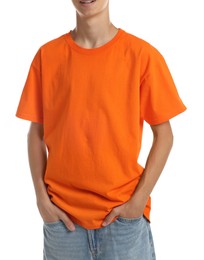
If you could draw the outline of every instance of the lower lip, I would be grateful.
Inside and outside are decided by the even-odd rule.
[[[89,7],[95,4],[96,0],[90,3],[87,3],[83,2],[85,3],[80,2],[80,6],[81,5],[85,7]]]

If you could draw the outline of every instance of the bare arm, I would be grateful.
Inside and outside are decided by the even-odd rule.
[[[41,124],[35,123],[31,123],[30,128],[28,134],[28,154],[29,162],[31,173],[36,195],[37,203],[44,198],[44,199],[48,199],[48,195],[46,189],[43,179],[46,167],[47,157],[46,151],[46,147],[43,140],[43,125]]]
[[[148,198],[160,176],[168,158],[173,142],[173,136],[169,121],[165,123],[159,125],[151,126],[153,133],[153,144],[151,149],[146,163],[145,170],[136,189],[136,190],[131,199],[133,203],[137,200],[138,197],[142,205],[141,206],[145,204],[145,206],[148,199]]]
[[[172,147],[173,141],[173,136],[171,128],[169,121],[164,123],[157,125],[151,127],[153,134],[153,143],[149,154],[146,163],[144,172],[136,189],[129,201],[119,206],[114,208],[111,212],[106,218],[104,222],[108,225],[114,217],[120,215],[124,217],[131,218],[138,217],[142,215],[149,196],[158,180],[164,167],[167,160]]]
[[[29,163],[36,195],[37,205],[40,213],[42,217],[45,222],[51,222],[58,221],[59,219],[63,221],[69,230],[74,231],[74,225],[65,212],[52,203],[47,192],[46,186],[44,182],[44,176],[46,167],[47,159],[46,146],[43,139],[44,134],[43,129],[43,124],[33,123],[32,121],[28,134],[28,153]]]

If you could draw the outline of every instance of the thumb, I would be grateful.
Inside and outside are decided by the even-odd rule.
[[[109,225],[112,221],[117,215],[115,211],[113,209],[106,217],[103,222],[102,225],[102,226],[106,227],[105,226]]]

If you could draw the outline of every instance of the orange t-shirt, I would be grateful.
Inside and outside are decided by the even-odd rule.
[[[105,217],[113,208],[122,204],[129,200],[135,189],[143,172],[143,167],[137,161],[141,146],[143,124],[144,120],[152,125],[164,122],[182,112],[186,109],[179,96],[170,73],[163,57],[154,46],[120,28],[112,40],[100,47],[91,49],[80,47],[72,38],[69,32],[41,46],[33,59],[17,110],[16,117],[44,124],[44,140],[48,149],[48,159],[44,180],[48,187],[47,191],[52,201],[67,213],[74,222],[88,229],[100,228]],[[150,220],[150,197],[143,214]]]

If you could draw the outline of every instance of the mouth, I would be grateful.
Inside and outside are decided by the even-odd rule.
[[[97,1],[95,0],[82,0],[80,1],[79,1],[81,5],[85,6],[89,6],[93,4],[93,3]]]

